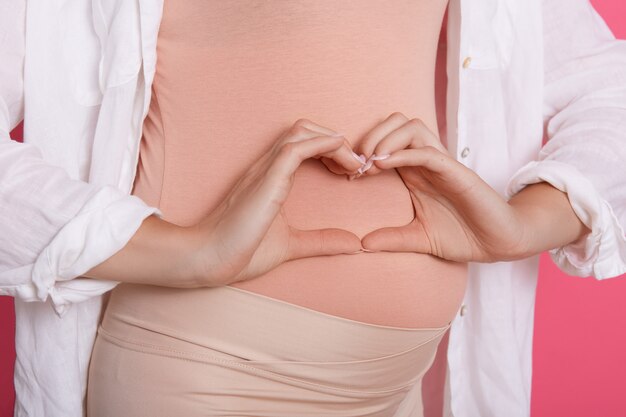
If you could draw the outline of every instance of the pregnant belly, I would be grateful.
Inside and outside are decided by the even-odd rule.
[[[440,327],[448,323],[453,317],[461,302],[465,288],[466,264],[446,261],[426,254],[392,252],[362,253],[357,254],[312,257],[293,260],[282,264],[263,275],[248,281],[231,284],[236,287],[337,316],[368,323],[400,327]],[[299,229],[342,228],[350,231],[361,237],[373,230],[383,227],[405,225],[415,217],[409,193],[396,170],[384,171],[377,175],[362,177],[353,181],[332,173],[318,160],[310,159],[303,162],[296,173],[292,190],[284,207],[286,217],[290,225]]]

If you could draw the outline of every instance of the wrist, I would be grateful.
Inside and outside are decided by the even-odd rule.
[[[214,223],[207,218],[196,224],[185,228],[184,233],[186,234],[185,241],[187,256],[182,271],[188,278],[193,288],[204,287],[213,287],[223,285],[228,281],[225,277],[228,276],[225,266],[216,250],[216,245],[214,241],[213,234]]]
[[[83,276],[88,278],[112,280],[120,282],[182,288],[191,288],[196,285],[193,265],[190,261],[193,257],[194,244],[192,228],[182,227],[166,221],[152,214],[144,219],[136,232],[123,248],[99,264],[87,271]]]
[[[187,288],[197,288],[209,286],[204,272],[201,268],[202,264],[200,261],[204,252],[204,239],[197,225],[190,226],[180,227],[172,232],[172,250],[175,255],[173,259],[174,265],[175,275],[180,278],[181,285]]]
[[[582,222],[575,213],[570,203],[566,193],[559,190],[545,181],[528,185],[512,197],[508,202],[513,210],[522,230],[521,234],[523,238],[515,255],[515,259],[523,259],[551,249],[561,247],[578,240],[591,231]]]

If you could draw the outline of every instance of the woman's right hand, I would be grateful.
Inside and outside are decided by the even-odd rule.
[[[194,269],[198,274],[198,286],[219,286],[256,277],[287,261],[300,258],[327,255],[358,253],[361,248],[360,238],[350,231],[334,228],[314,230],[300,230],[289,225],[282,210],[291,188],[296,170],[305,159],[325,157],[344,169],[346,174],[356,173],[362,164],[353,153],[349,143],[344,137],[307,119],[300,119],[277,140],[268,152],[256,161],[238,181],[223,201],[205,218],[193,227],[197,242],[194,260]]]

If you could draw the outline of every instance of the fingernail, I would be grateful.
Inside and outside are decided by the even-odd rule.
[[[355,173],[357,174],[353,174],[349,175],[349,180],[353,180],[360,177],[362,175],[359,173]]]
[[[374,253],[375,251],[370,250],[363,248],[362,250],[363,252],[367,252]]]
[[[389,154],[385,154],[381,155],[373,155],[369,158],[372,160],[382,160],[387,158],[391,155]]]
[[[353,151],[351,151],[353,156],[354,156],[354,158],[358,160],[360,163],[364,164],[365,162],[364,157],[358,155]]]
[[[372,166],[373,162],[372,160],[367,160],[366,164],[360,168],[358,170],[359,173],[362,174],[366,171]]]
[[[362,252],[362,250],[356,250],[358,251],[347,253],[348,254],[357,254]]]

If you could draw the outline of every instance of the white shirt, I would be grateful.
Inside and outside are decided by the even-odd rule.
[[[83,417],[88,363],[102,306],[102,295],[117,284],[80,276],[124,247],[148,215],[162,213],[130,193],[137,165],[142,123],[147,113],[156,61],[156,42],[163,0],[3,0],[0,4],[0,286],[0,294],[15,296],[17,361],[15,366],[16,416]],[[506,197],[533,182],[545,181],[566,192],[577,215],[593,231],[581,240],[550,252],[553,259],[567,274],[603,279],[626,273],[626,41],[617,41],[587,0],[450,0],[447,35],[447,100],[445,133],[449,151]],[[451,400],[448,405],[455,417],[530,416],[531,356],[534,302],[538,256],[520,261],[470,265],[469,284],[463,306],[451,329],[448,357]],[[24,144],[9,140],[9,132],[24,118]],[[544,132],[549,141],[542,147]]]

